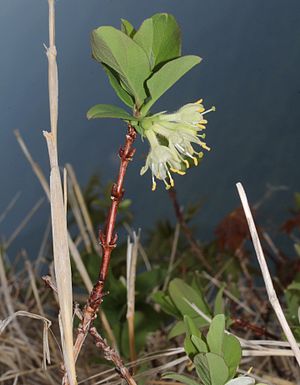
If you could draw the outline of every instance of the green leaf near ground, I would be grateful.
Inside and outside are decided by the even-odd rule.
[[[180,314],[177,308],[174,304],[170,297],[163,292],[162,291],[158,291],[154,293],[153,293],[152,297],[154,301],[160,305],[163,311],[164,311],[168,314],[176,317],[180,317]],[[184,328],[183,326],[183,330],[181,334],[184,332]]]
[[[185,333],[186,331],[186,327],[184,322],[182,321],[178,321],[173,327],[168,334],[169,338],[172,338]],[[200,328],[208,326],[209,323],[199,316],[200,317],[193,318],[193,322],[197,325],[198,328]]]
[[[135,99],[135,103],[139,109],[147,95],[144,88],[144,82],[150,75],[150,64],[147,56],[143,49],[124,33],[110,26],[105,26],[94,30],[91,37],[92,51],[95,59],[109,66],[119,74],[120,78],[126,89]]]
[[[173,302],[179,311],[183,316],[187,315],[192,318],[202,318],[190,305],[188,302],[195,305],[198,308],[206,315],[210,315],[209,309],[203,298],[202,293],[197,291],[180,279],[176,278],[171,281],[169,285],[169,294]]]
[[[213,319],[209,328],[209,330],[206,337],[210,352],[220,355],[222,355],[223,349],[223,344],[225,325],[225,316],[222,314],[217,314]]]
[[[192,335],[191,338],[191,340],[195,346],[197,348],[198,352],[204,353],[208,352],[208,348],[206,342],[202,339],[202,335],[201,337],[198,337],[194,335]]]
[[[224,286],[220,288],[216,296],[214,304],[214,315],[221,314],[225,313],[224,312],[224,307],[223,294],[225,286],[224,288]]]
[[[141,112],[143,116],[145,116],[153,104],[171,87],[186,73],[190,70],[197,64],[199,64],[201,60],[200,57],[191,55],[178,58],[168,62],[164,65],[148,79],[146,83],[150,94],[150,100],[142,107]]]
[[[224,385],[226,382],[228,378],[229,372],[227,367],[223,358],[217,354],[211,352],[206,354],[210,375],[211,381],[211,385]]]
[[[230,334],[226,334],[225,332],[223,342],[223,357],[226,364],[228,368],[229,374],[228,379],[231,379],[235,376],[242,357],[242,351],[241,346],[237,338]]]
[[[206,355],[207,354],[201,353],[200,353],[196,355],[193,361],[194,365],[195,365],[196,371],[199,377],[204,385],[212,385],[211,382],[210,372],[208,362]]]
[[[196,335],[194,336],[201,337],[201,333],[198,328],[194,322],[189,316],[185,315],[184,318],[184,320],[186,328],[186,334],[189,336]]]
[[[87,118],[89,119],[102,118],[117,118],[125,120],[136,120],[136,119],[124,110],[121,108],[116,106],[105,104],[97,104],[88,110],[87,114]]]

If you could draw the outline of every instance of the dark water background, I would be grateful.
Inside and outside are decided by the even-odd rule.
[[[143,19],[157,12],[171,12],[181,24],[183,35],[183,53],[197,54],[205,60],[188,74],[155,105],[155,111],[176,109],[186,103],[204,97],[206,106],[217,105],[217,112],[208,116],[207,141],[212,148],[200,167],[192,170],[184,177],[176,179],[179,198],[182,205],[202,198],[204,206],[196,220],[200,238],[207,239],[212,237],[214,227],[223,216],[239,204],[235,187],[236,181],[242,181],[252,203],[260,199],[266,190],[266,183],[288,186],[289,190],[276,193],[263,207],[261,215],[276,230],[292,203],[293,192],[299,190],[300,140],[300,0],[184,0],[154,0],[150,1],[120,0],[58,0],[57,5],[57,43],[60,87],[59,128],[60,163],[72,163],[83,186],[93,173],[100,172],[104,182],[116,176],[118,165],[116,152],[124,138],[124,126],[115,120],[86,121],[85,114],[89,107],[97,103],[121,104],[110,87],[103,71],[90,57],[89,32],[100,25],[113,25],[118,27],[120,18],[127,18],[137,27]],[[13,135],[13,129],[19,129],[37,161],[48,175],[49,168],[45,141],[41,132],[49,127],[47,81],[47,62],[43,46],[48,40],[48,8],[46,0],[1,0],[0,7],[0,182],[0,214],[16,192],[21,191],[22,195],[17,204],[0,228],[0,233],[7,237],[43,193],[40,186],[23,156]],[[139,177],[139,171],[148,148],[138,140],[136,160],[130,166],[126,183],[126,197],[133,199],[134,226],[146,229],[161,217],[175,218],[168,197],[161,187],[154,194],[150,190],[150,176]],[[46,202],[15,242],[15,247],[27,247],[34,258],[49,215],[49,209]]]

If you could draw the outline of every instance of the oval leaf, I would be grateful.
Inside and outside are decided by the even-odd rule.
[[[228,369],[223,358],[220,356],[216,354],[212,353],[207,353],[206,356],[208,364],[210,375],[211,381],[211,385],[223,385],[226,383],[228,376]]]
[[[225,322],[225,318],[223,314],[219,314],[214,317],[210,325],[209,330],[207,334],[207,343],[209,347],[210,352],[221,355],[223,355],[223,342],[224,336]]]
[[[201,311],[208,315],[209,315],[209,310],[207,306],[202,297],[202,293],[197,291],[190,286],[186,284],[183,280],[175,278],[171,281],[169,285],[169,294],[173,302],[183,316],[187,315],[192,318],[200,318],[199,314],[192,308],[188,302],[195,304]]]
[[[172,15],[164,13],[159,13],[144,21],[132,39],[143,48],[147,55],[152,69],[153,68],[162,63],[164,63],[180,56],[181,50],[181,38],[180,29],[175,19]]]
[[[229,375],[228,380],[234,377],[241,360],[242,356],[242,351],[241,346],[237,338],[234,336],[230,334],[224,334],[223,347],[223,354],[224,360],[229,370]]]
[[[141,108],[142,115],[146,115],[149,110],[154,103],[187,72],[192,69],[195,65],[200,63],[201,60],[199,56],[190,55],[188,56],[184,56],[173,60],[169,62],[164,65],[156,72],[153,75],[146,83],[150,94],[151,99]]]
[[[120,76],[120,78],[129,93],[134,96],[137,105],[139,108],[146,97],[146,93],[143,85],[145,80],[150,76],[150,64],[147,56],[143,49],[124,33],[110,26],[105,26],[97,29],[92,32],[91,40],[93,56],[99,61],[107,65],[117,72]]]
[[[122,87],[118,73],[111,68],[106,65],[103,64],[104,69],[107,75],[108,75],[109,81],[111,85],[114,89],[118,97],[128,106],[132,108],[134,105],[134,101],[131,95]]]
[[[117,118],[125,120],[136,120],[136,119],[121,108],[116,106],[105,104],[98,104],[94,106],[87,112],[87,118],[89,119],[102,118]]]

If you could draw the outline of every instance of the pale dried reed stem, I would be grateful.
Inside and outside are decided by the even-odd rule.
[[[246,194],[243,187],[241,183],[236,184],[238,191],[243,207],[248,224],[253,244],[256,254],[262,273],[266,288],[268,294],[269,300],[273,308],[281,326],[284,333],[290,345],[299,366],[300,366],[300,350],[293,334],[287,322],[274,288],[271,277],[260,241],[258,235],[251,211],[248,202]]]
[[[57,285],[60,311],[59,315],[61,339],[64,361],[64,366],[66,370],[67,378],[64,376],[63,383],[73,385],[77,384],[73,346],[73,312],[72,277],[68,241],[67,224],[61,178],[58,163],[57,136],[58,104],[58,74],[56,58],[57,54],[55,43],[55,0],[48,0],[49,12],[49,46],[46,51],[48,62],[48,75],[49,97],[51,132],[44,131],[43,133],[47,143],[50,165],[50,199],[52,226],[53,249],[55,276]]]

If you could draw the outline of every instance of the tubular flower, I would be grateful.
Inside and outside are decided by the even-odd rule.
[[[171,172],[177,173],[181,175],[185,175],[185,169],[189,168],[188,158],[192,159],[195,165],[198,166],[198,158],[202,158],[203,152],[198,152],[193,148],[192,144],[196,144],[206,150],[211,150],[202,139],[206,138],[204,133],[198,133],[206,128],[207,121],[202,117],[207,113],[216,109],[213,107],[209,110],[205,110],[202,104],[202,99],[194,103],[187,104],[180,108],[177,112],[170,114],[163,112],[150,117],[144,118],[141,124],[144,130],[145,135],[150,144],[150,151],[147,157],[145,166],[141,170],[141,176],[150,168],[152,173],[152,190],[154,191],[156,187],[155,178],[163,180],[167,189],[174,186],[174,181],[171,175]],[[159,141],[162,140],[164,144]]]
[[[152,191],[156,190],[156,184],[155,177],[161,180],[165,183],[166,189],[168,189],[174,186],[174,181],[171,175],[170,170],[178,170],[181,166],[181,160],[171,151],[169,147],[160,144],[154,132],[150,130],[146,130],[145,134],[150,143],[151,148],[147,157],[145,165],[141,170],[140,173],[142,175],[150,168],[152,175]]]

